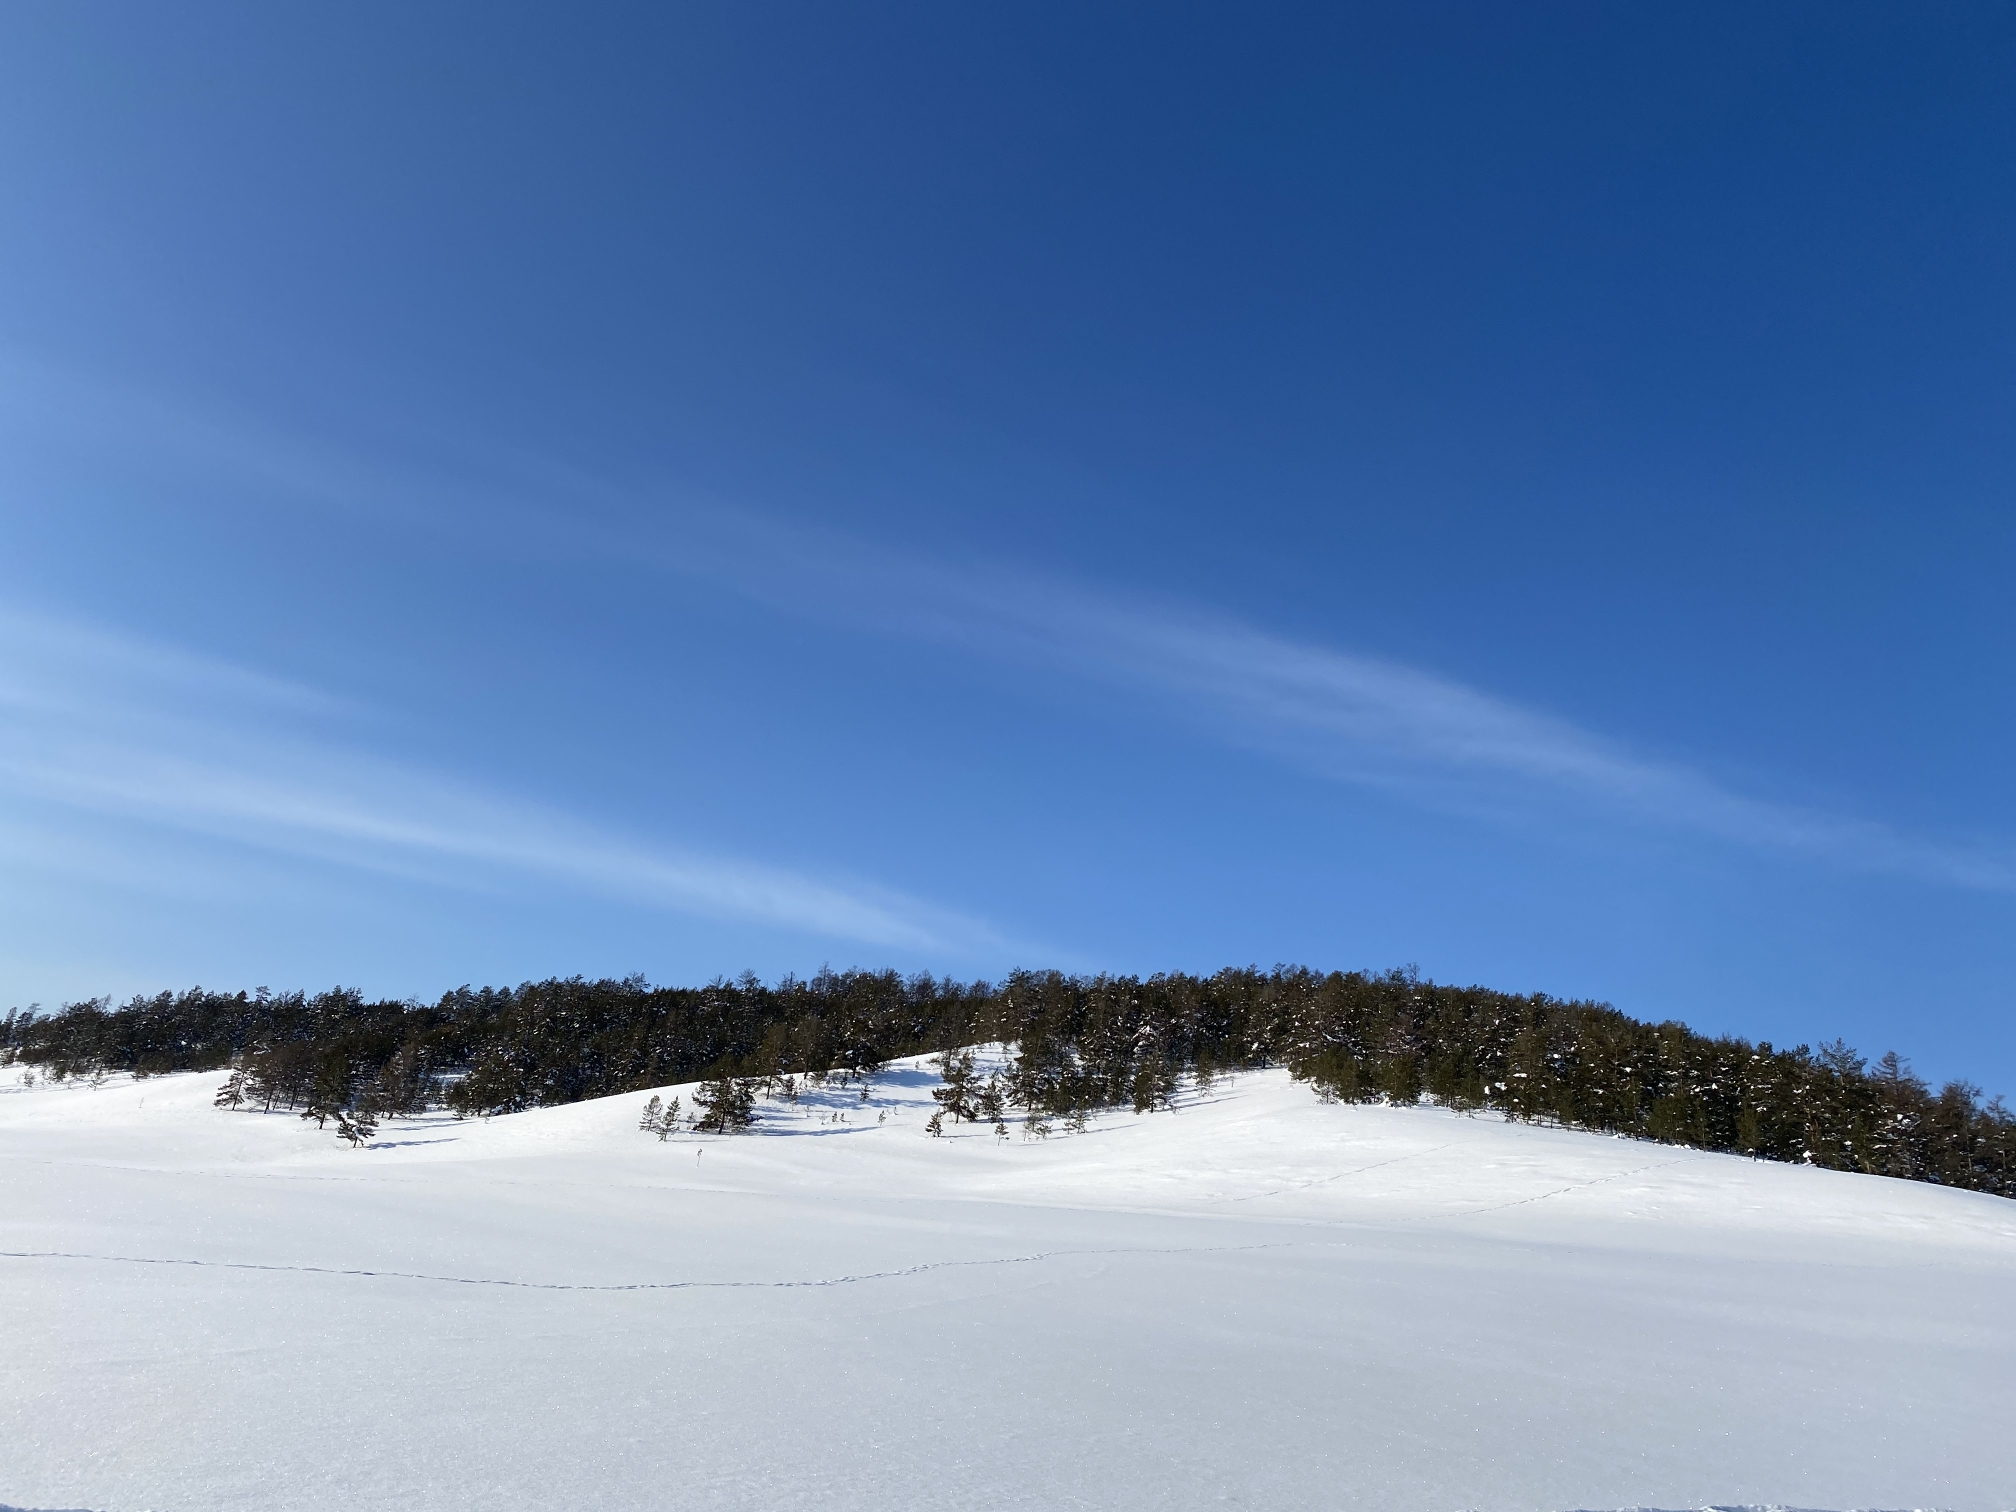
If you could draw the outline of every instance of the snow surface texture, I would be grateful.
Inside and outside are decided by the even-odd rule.
[[[592,1507],[604,1512],[962,1509],[1539,1509],[1732,1506],[2009,1508],[2016,1494],[2016,1203],[1991,1197],[1418,1109],[1324,1105],[1280,1072],[1250,1074],[1153,1115],[1107,1114],[1084,1133],[1000,1142],[986,1125],[928,1137],[930,1069],[903,1062],[874,1083],[765,1105],[758,1134],[661,1142],[637,1129],[644,1093],[479,1122],[406,1120],[355,1151],[292,1115],[214,1111],[215,1074],[0,1092],[0,1499],[26,1507],[121,1512],[449,1512]]]

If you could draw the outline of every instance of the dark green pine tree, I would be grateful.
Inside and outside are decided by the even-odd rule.
[[[366,1000],[357,992],[159,993],[116,1008],[102,998],[0,1017],[0,1060],[52,1085],[114,1073],[241,1072],[221,1088],[221,1106],[302,1110],[319,1123],[366,1106],[384,1118],[444,1105],[460,1116],[489,1116],[714,1076],[716,1097],[700,1109],[709,1128],[729,1132],[754,1112],[734,1082],[761,1076],[784,1090],[862,1082],[886,1057],[943,1055],[935,1127],[992,1117],[973,1047],[997,1042],[1015,1047],[1000,1086],[1004,1103],[1075,1132],[1099,1109],[1162,1106],[1177,1075],[1283,1066],[1327,1098],[1360,1102],[1427,1100],[1459,1109],[1492,1108],[1511,1117],[2016,1195],[2016,1116],[1963,1081],[1932,1090],[1897,1056],[1871,1065],[1842,1043],[1785,1050],[1632,1019],[1607,1005],[1433,984],[1412,973],[1319,972],[1286,967],[1135,978],[1020,971],[998,986],[874,972],[830,972],[768,986],[749,975],[696,988],[655,988],[639,980],[552,979],[511,988],[457,989],[431,1004]]]
[[[948,1054],[941,1058],[941,1076],[943,1085],[932,1090],[931,1096],[954,1121],[975,1122],[981,1117],[980,1100],[980,1084],[973,1055],[969,1049]]]
[[[350,1068],[344,1059],[334,1053],[322,1057],[315,1069],[301,1117],[315,1120],[319,1129],[349,1106],[352,1093]]]
[[[361,1106],[353,1109],[338,1109],[333,1114],[336,1135],[354,1148],[360,1148],[375,1136],[378,1126],[376,1113],[368,1107]]]
[[[246,1074],[242,1067],[233,1070],[220,1088],[213,1101],[213,1105],[220,1109],[236,1109],[246,1101]]]
[[[702,1084],[696,1095],[696,1104],[701,1111],[693,1126],[700,1132],[730,1134],[745,1131],[755,1123],[755,1100],[753,1079],[725,1076]]]

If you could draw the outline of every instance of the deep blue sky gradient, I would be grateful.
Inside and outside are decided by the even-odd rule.
[[[14,5],[0,29],[0,1003],[179,985],[354,984],[394,995],[573,971],[687,980],[858,963],[990,976],[1017,962],[1137,971],[1293,959],[1599,997],[1637,1014],[1788,1042],[1833,1036],[2016,1093],[2016,508],[2016,14],[1995,6],[1045,7]]]

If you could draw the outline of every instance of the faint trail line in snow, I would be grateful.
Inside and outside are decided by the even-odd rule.
[[[1280,1194],[1289,1191],[1298,1191],[1361,1174],[1393,1164],[1431,1154],[1453,1147],[1456,1141],[1439,1146],[1401,1155],[1363,1167],[1299,1183],[1292,1183],[1260,1192],[1224,1199],[1227,1203],[1248,1201]]]
[[[166,1177],[277,1180],[347,1184],[411,1184],[414,1179],[377,1172],[355,1175],[320,1175],[263,1169],[229,1170],[138,1165],[98,1160],[69,1160],[1,1154],[0,1159],[17,1163],[67,1169],[115,1171],[157,1178]],[[8,1511],[1,1505],[0,1512]]]
[[[1608,1175],[1504,1203],[1453,1213],[1430,1215],[1436,1217],[1449,1218],[1475,1216],[1537,1202],[1609,1182],[1684,1163],[1694,1163],[1699,1157],[1681,1157],[1674,1160],[1656,1163]]]
[[[594,1292],[623,1292],[728,1289],[813,1289],[908,1277],[938,1270],[1031,1264],[1054,1259],[1080,1257],[1214,1254],[1311,1247],[1312,1241],[1282,1241],[1247,1245],[1066,1249],[983,1259],[925,1262],[905,1268],[805,1280],[748,1281],[742,1280],[617,1283],[562,1283],[467,1277],[370,1269],[115,1255],[54,1251],[0,1251],[2,1259],[60,1259],[143,1265],[176,1266],[426,1281],[438,1283],[551,1291]],[[1349,1241],[1314,1241],[1318,1244],[1339,1245]]]

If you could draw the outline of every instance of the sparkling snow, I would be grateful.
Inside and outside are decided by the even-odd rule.
[[[1105,1114],[1084,1133],[1001,1142],[986,1125],[928,1137],[930,1070],[902,1062],[874,1084],[765,1104],[757,1134],[658,1140],[636,1128],[646,1093],[478,1122],[402,1120],[356,1151],[291,1115],[214,1111],[214,1074],[0,1091],[0,1503],[104,1512],[492,1512],[496,1509],[896,1512],[900,1509],[1550,1509],[1721,1504],[1998,1509],[2016,1506],[2016,1202],[1418,1108],[1326,1106],[1280,1072],[1249,1074],[1155,1115]]]

